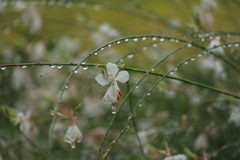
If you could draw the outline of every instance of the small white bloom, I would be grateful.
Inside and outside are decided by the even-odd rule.
[[[219,46],[220,45],[220,41],[217,37],[213,37],[208,47],[208,48],[212,48],[216,46]],[[211,50],[211,51],[216,52],[222,54],[224,53],[224,51],[222,47],[218,47],[216,48]]]
[[[82,140],[83,136],[80,130],[76,125],[77,124],[71,124],[66,132],[64,137],[64,141],[72,145],[70,146],[73,148],[75,148],[75,142],[76,140],[79,144]]]
[[[95,78],[98,83],[103,86],[104,86],[110,83],[111,81],[111,85],[108,89],[106,93],[103,98],[103,102],[107,104],[114,104],[118,101],[119,97],[120,95],[121,97],[121,92],[119,87],[118,86],[117,81],[124,83],[128,81],[129,79],[129,75],[127,71],[120,71],[119,73],[119,70],[116,64],[112,63],[108,63],[106,66],[107,75],[102,73],[98,74]]]
[[[208,146],[208,141],[206,133],[206,131],[203,132],[197,136],[196,141],[195,139],[194,146],[195,150],[202,150],[207,148]]]
[[[30,124],[29,120],[31,113],[32,112],[28,111],[25,117],[24,114],[22,112],[18,112],[17,116],[15,120],[15,123],[18,124],[19,124],[20,130],[24,133],[29,133],[31,128],[31,124]]]
[[[164,158],[164,160],[187,160],[187,158],[184,154],[181,154],[177,155],[169,157]]]
[[[230,122],[234,123],[237,127],[240,127],[240,108],[238,107],[233,107],[229,118],[228,121],[228,122],[232,123]]]

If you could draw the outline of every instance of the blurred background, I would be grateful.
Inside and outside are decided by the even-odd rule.
[[[136,113],[134,123],[130,121],[130,127],[109,154],[107,159],[152,159],[161,160],[167,157],[182,154],[189,159],[200,160],[206,158],[213,160],[238,160],[240,156],[240,125],[239,92],[240,86],[239,75],[240,71],[239,58],[239,33],[240,1],[236,0],[147,0],[105,0],[101,1],[91,0],[0,0],[0,64],[36,63],[41,62],[56,63],[60,65],[0,67],[0,160],[21,160],[44,159],[48,149],[48,138],[49,130],[53,117],[50,112],[56,105],[63,85],[69,74],[76,68],[70,65],[66,66],[60,64],[71,63],[78,63],[92,51],[113,40],[132,35],[148,35],[145,41],[144,36],[137,39],[122,40],[87,58],[86,63],[99,64],[105,65],[109,62],[116,62],[127,67],[148,70],[157,62],[185,43],[177,39],[189,41],[200,38],[196,43],[200,48],[193,45],[189,45],[170,56],[155,68],[154,72],[165,74],[175,68],[178,64],[192,56],[197,55],[186,64],[178,68],[171,75],[180,79],[198,83],[225,91],[235,96],[230,96],[191,84],[176,80],[166,78],[158,84],[144,100]],[[83,159],[96,159],[104,136],[113,116],[111,106],[103,103],[102,98],[107,90],[107,86],[102,87],[96,82],[95,78],[100,71],[99,67],[79,68],[77,73],[73,75],[63,96],[59,112],[66,116],[70,116],[71,108],[79,107],[76,122],[83,135],[83,140],[73,149],[63,139],[65,132],[71,124],[71,120],[58,117],[56,123],[53,134],[53,144],[51,159],[62,160]],[[128,121],[131,111],[137,107],[141,98],[160,77],[149,74],[132,93],[117,114],[102,149],[101,157],[110,146],[111,142],[118,137]],[[130,79],[128,84],[119,84],[123,94],[117,107],[128,92],[128,87],[132,88],[145,74],[129,70]],[[208,48],[227,43],[227,44],[211,51],[215,54],[197,54]],[[163,40],[150,35],[166,36]],[[213,34],[213,36],[205,38],[204,37]]]

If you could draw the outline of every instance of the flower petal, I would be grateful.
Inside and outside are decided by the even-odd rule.
[[[83,137],[83,136],[79,128],[75,125],[71,125],[66,132],[65,136],[64,137],[64,141],[71,144],[75,142],[76,141],[81,142],[81,141]]]
[[[107,75],[103,74],[99,73],[101,74],[98,74],[95,78],[98,83],[103,86],[107,85],[110,81],[109,77]]]
[[[114,78],[116,75],[118,71],[118,68],[116,64],[112,63],[108,63],[106,66],[107,73],[109,74]]]
[[[117,91],[115,86],[113,85],[111,85],[108,89],[103,98],[103,102],[107,104],[110,104],[118,102],[117,101]]]
[[[117,78],[115,79],[118,81],[122,83],[124,83],[128,81],[129,79],[129,73],[126,71],[120,71],[118,74]]]

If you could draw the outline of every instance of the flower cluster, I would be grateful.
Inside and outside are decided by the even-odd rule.
[[[107,84],[111,83],[110,87],[108,89],[103,98],[103,102],[107,104],[111,104],[114,106],[117,101],[118,101],[120,96],[121,96],[121,91],[117,83],[117,81],[124,83],[128,81],[129,79],[129,75],[127,71],[119,71],[118,67],[116,64],[112,63],[108,63],[106,66],[106,68],[107,74],[103,73],[98,74],[95,78],[98,83],[103,86],[107,85]]]

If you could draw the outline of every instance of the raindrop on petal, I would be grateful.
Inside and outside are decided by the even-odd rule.
[[[1,67],[1,70],[5,70],[7,68],[5,67]]]

